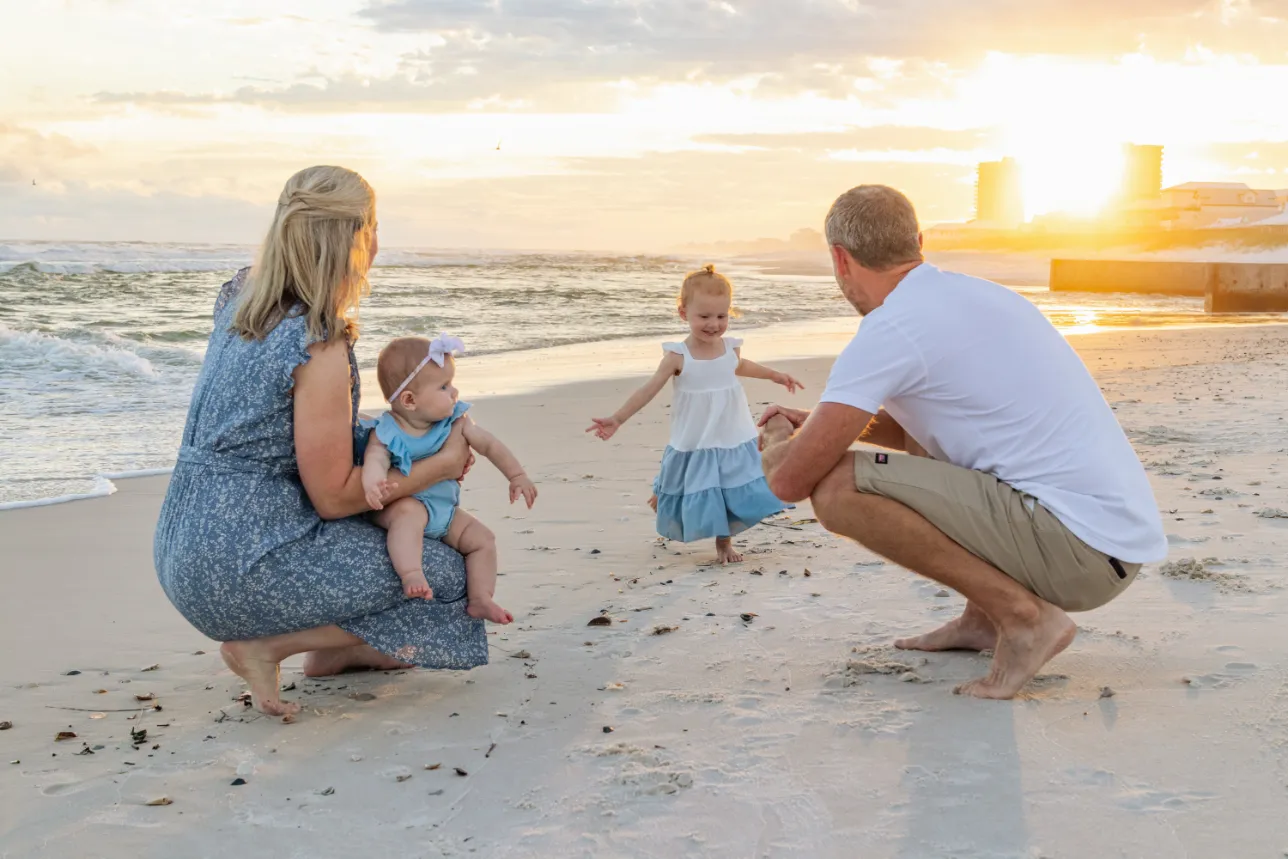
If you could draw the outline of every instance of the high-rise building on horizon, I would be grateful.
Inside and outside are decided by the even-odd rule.
[[[1152,145],[1125,144],[1124,148],[1125,158],[1121,195],[1124,203],[1132,203],[1159,200],[1162,188],[1162,173],[1163,145]]]
[[[977,169],[976,196],[976,221],[989,226],[1012,229],[1024,223],[1024,211],[1019,164],[1014,158],[1007,157],[997,161],[979,163]]]

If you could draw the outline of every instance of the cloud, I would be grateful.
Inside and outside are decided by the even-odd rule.
[[[376,0],[361,13],[382,31],[396,33],[468,34],[470,40],[457,44],[458,57],[482,64],[520,57],[543,64],[550,73],[592,67],[603,77],[647,75],[723,79],[753,74],[818,75],[821,63],[837,74],[864,72],[864,60],[872,56],[901,58],[934,57],[948,62],[973,60],[991,51],[1109,56],[1138,49],[1142,42],[1158,37],[1169,50],[1178,35],[1207,44],[1220,42],[1226,33],[1248,34],[1251,22],[1264,24],[1265,13],[1287,5],[1281,0],[1136,0],[1126,3],[1115,0],[879,0],[870,3],[854,0],[625,0]],[[1262,42],[1278,57],[1283,51],[1270,38]]]
[[[355,14],[377,45],[388,49],[380,74],[299,69],[282,83],[258,82],[221,92],[103,91],[91,97],[99,105],[136,104],[164,110],[238,103],[296,113],[478,111],[588,112],[612,110],[627,93],[661,84],[730,83],[763,98],[791,97],[806,92],[837,99],[857,98],[864,107],[888,107],[903,99],[943,97],[988,54],[1053,55],[1095,61],[1143,51],[1159,60],[1194,62],[1221,52],[1282,63],[1288,32],[1288,0],[907,0],[799,0],[392,0],[371,0]],[[249,26],[261,19],[238,19]]]
[[[118,188],[102,188],[81,182],[63,183],[53,189],[40,185],[33,187],[20,181],[0,191],[0,236],[12,239],[125,241],[237,242],[254,243],[261,238],[272,214],[271,200],[259,205],[213,195],[193,196],[173,193],[141,194]],[[0,183],[4,171],[0,166]]]
[[[68,160],[77,159],[94,154],[97,150],[59,134],[46,134],[18,125],[0,122],[0,181],[12,182],[21,179],[28,181],[56,175],[58,168]]]
[[[693,137],[694,143],[758,149],[787,149],[805,152],[821,153],[845,150],[888,151],[896,150],[910,152],[944,149],[961,150],[974,150],[990,142],[991,135],[988,129],[966,129],[962,130],[886,125],[870,127],[856,127],[835,131],[792,133],[704,134]]]
[[[442,182],[428,188],[402,188],[387,192],[380,188],[382,230],[392,244],[513,246],[620,250],[670,249],[692,241],[784,236],[803,226],[818,228],[830,204],[844,190],[865,182],[892,184],[910,194],[925,224],[960,217],[971,209],[973,167],[940,164],[844,163],[783,149],[737,153],[690,151],[653,153],[637,158],[583,158],[566,160],[561,174]]]

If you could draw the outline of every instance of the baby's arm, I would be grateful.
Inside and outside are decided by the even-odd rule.
[[[594,432],[602,440],[609,440],[621,426],[656,397],[668,380],[680,372],[683,367],[683,356],[672,352],[666,352],[653,376],[642,386],[632,394],[621,408],[608,418],[592,418],[592,425],[585,432]]]
[[[470,418],[465,418],[465,439],[473,449],[491,461],[510,481],[510,500],[512,504],[521,494],[530,509],[537,498],[537,489],[512,451],[491,433],[477,425]]]
[[[373,430],[370,434],[364,456],[362,479],[364,491],[367,502],[373,510],[382,510],[386,499],[396,486],[396,482],[388,479],[388,474],[390,467],[390,457],[388,449],[379,439]]]
[[[777,371],[741,357],[739,351],[739,363],[735,372],[737,376],[767,380],[786,387],[790,393],[794,393],[798,388],[803,390],[805,386],[793,377],[785,373]]]

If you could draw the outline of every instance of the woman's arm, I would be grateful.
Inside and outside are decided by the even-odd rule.
[[[667,351],[653,376],[628,398],[627,402],[609,418],[592,418],[592,425],[585,432],[594,432],[602,440],[609,440],[622,425],[655,398],[668,381],[683,368],[683,356]]]
[[[737,376],[767,380],[786,387],[790,393],[794,393],[798,389],[804,389],[804,385],[793,377],[788,374],[777,371],[741,357],[735,372]]]
[[[353,465],[352,410],[347,346],[342,340],[315,344],[309,350],[312,359],[296,368],[294,393],[295,445],[301,480],[314,508],[323,519],[337,519],[372,510],[365,497],[362,469]],[[384,500],[385,505],[442,481],[462,477],[470,454],[461,428],[457,426],[438,454],[416,462],[407,477],[394,470],[387,473],[387,479],[397,484]]]

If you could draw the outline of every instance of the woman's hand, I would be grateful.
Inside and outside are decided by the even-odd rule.
[[[618,429],[622,426],[622,422],[613,417],[606,418],[592,418],[592,426],[588,427],[586,432],[594,432],[599,439],[603,440],[607,440],[611,439]]]
[[[776,372],[771,379],[774,383],[781,385],[787,388],[788,392],[794,394],[798,389],[802,390],[806,387],[798,380],[786,373],[780,372]]]

